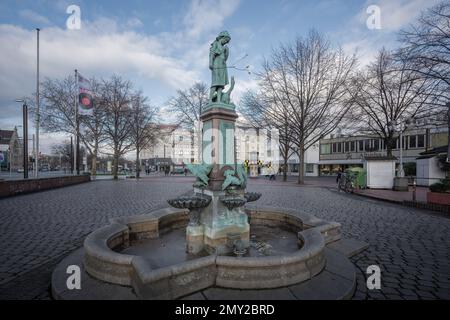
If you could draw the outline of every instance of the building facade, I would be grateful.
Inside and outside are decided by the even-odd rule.
[[[142,151],[141,158],[145,163],[146,167],[151,166],[153,170],[162,171],[167,167],[173,168],[179,166],[185,166],[183,164],[200,163],[198,133],[196,129],[188,129],[175,125],[159,125],[158,129],[161,133],[158,138],[156,143],[148,148]]]
[[[17,128],[14,128],[14,130],[0,130],[0,165],[2,170],[9,170],[16,171],[23,168],[23,150],[22,143],[18,135]]]
[[[201,126],[196,125],[191,129],[173,125],[160,125],[159,128],[161,135],[155,144],[141,152],[142,165],[161,172],[168,166],[172,170],[177,167],[182,167],[186,164],[202,162],[202,154],[201,144],[202,130]],[[283,160],[280,156],[278,131],[264,128],[256,128],[245,122],[237,120],[235,130],[236,153],[235,158],[237,163],[246,165],[248,172],[251,176],[264,175],[278,173],[283,164]],[[304,170],[306,176],[317,176],[319,172],[319,143],[308,149],[305,155],[305,166]],[[299,165],[299,158],[294,154],[288,159],[288,173],[291,175],[298,175]]]
[[[363,160],[366,156],[379,155],[386,155],[387,151],[384,141],[380,137],[373,135],[356,135],[354,136],[334,136],[320,141],[319,164],[319,173],[321,176],[332,175],[336,175],[339,170],[344,170],[351,167],[363,167]],[[423,152],[433,148],[448,145],[447,128],[432,128],[430,129],[415,129],[407,130],[403,135],[402,151],[403,160],[403,164],[411,163],[415,165],[417,157]],[[392,152],[393,156],[397,158],[397,164],[399,164],[400,158],[400,140],[398,136],[395,147]]]

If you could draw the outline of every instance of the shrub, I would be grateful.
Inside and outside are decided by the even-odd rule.
[[[443,178],[440,182],[430,185],[429,189],[430,189],[431,192],[444,193],[450,190],[450,179],[448,178],[444,179]]]
[[[405,163],[403,167],[404,168],[404,172],[405,176],[416,176],[416,163],[414,162],[407,162],[409,163]]]

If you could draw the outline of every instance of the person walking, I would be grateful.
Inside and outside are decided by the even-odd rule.
[[[342,168],[340,168],[337,175],[336,179],[337,187],[338,185],[338,190],[340,190],[340,187],[343,173],[342,170]]]

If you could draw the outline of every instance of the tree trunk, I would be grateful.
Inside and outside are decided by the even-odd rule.
[[[140,152],[139,148],[136,148],[136,179],[139,179],[140,177],[140,169],[141,171],[140,162]]]
[[[91,175],[95,177],[96,176],[97,166],[96,168],[97,164],[97,155],[95,151],[92,155],[91,166]]]
[[[395,148],[396,140],[388,137],[388,138],[385,139],[385,143],[387,154],[387,156],[391,157],[393,154],[392,155],[392,150]]]
[[[95,147],[92,154],[91,167],[91,175],[95,177],[97,173],[97,158],[98,148],[96,145]]]
[[[287,155],[284,155],[283,160],[284,160],[283,165],[283,181],[286,182],[287,180],[287,173],[288,165],[287,167],[288,162]]]
[[[114,149],[113,166],[113,178],[114,180],[118,180],[118,168],[119,156],[117,148]]]
[[[298,178],[298,184],[304,184],[304,172],[305,166],[304,157],[305,151],[303,147],[300,149],[300,153],[298,155],[299,159]]]

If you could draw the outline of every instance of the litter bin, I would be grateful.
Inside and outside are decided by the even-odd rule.
[[[355,168],[350,168],[346,170],[346,174],[348,174],[354,176],[355,186],[356,188],[360,189],[364,189],[367,187],[366,182],[366,170],[363,168],[357,167],[353,167]]]

